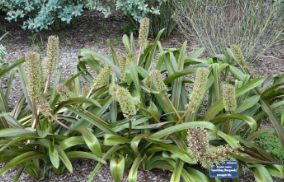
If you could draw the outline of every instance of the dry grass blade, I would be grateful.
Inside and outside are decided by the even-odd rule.
[[[178,24],[181,31],[189,40],[193,40],[201,44],[202,47],[205,47],[210,56],[214,56],[221,53],[226,53],[226,48],[234,43],[240,46],[246,59],[250,62],[256,61],[269,47],[280,41],[279,37],[283,29],[284,16],[279,16],[279,6],[274,6],[271,1],[263,0],[254,1],[246,0],[193,0],[189,1],[185,0],[178,1],[174,0],[177,10],[174,17]]]

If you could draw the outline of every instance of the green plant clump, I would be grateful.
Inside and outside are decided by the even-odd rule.
[[[256,138],[256,142],[261,146],[266,149],[272,153],[272,155],[276,156],[283,164],[284,162],[284,153],[282,149],[280,140],[279,139],[276,134],[272,133],[266,133]]]
[[[133,17],[136,21],[140,21],[142,18],[146,17],[148,13],[159,14],[159,8],[163,2],[167,0],[157,0],[157,4],[155,6],[151,5],[148,1],[142,0],[137,1],[133,0],[124,1],[126,0],[110,1],[106,2],[105,0],[77,0],[73,1],[69,0],[46,0],[42,1],[36,0],[0,0],[0,10],[7,12],[7,17],[5,18],[9,21],[15,20],[14,21],[24,20],[22,28],[39,31],[50,28],[51,27],[57,30],[64,28],[70,24],[74,25],[76,17],[81,15],[84,9],[89,8],[89,9],[102,12],[106,17],[111,14],[111,11],[122,11],[126,15]]]
[[[254,174],[257,181],[273,182],[272,176],[284,179],[284,166],[272,155],[253,141],[264,133],[276,132],[283,150],[284,146],[284,131],[273,110],[284,104],[284,95],[281,88],[284,84],[284,75],[271,75],[267,78],[254,78],[244,64],[238,64],[237,56],[242,57],[242,52],[237,51],[238,55],[233,56],[234,64],[223,55],[213,58],[214,64],[198,58],[205,49],[200,49],[188,55],[186,41],[180,50],[174,48],[164,49],[159,40],[164,30],[160,31],[152,44],[147,40],[149,24],[149,18],[141,19],[141,25],[138,48],[136,46],[133,34],[122,38],[127,53],[119,59],[111,43],[108,39],[111,52],[111,59],[93,50],[82,49],[78,58],[78,64],[71,78],[63,81],[61,71],[56,75],[54,74],[59,53],[59,39],[55,36],[51,36],[48,41],[47,52],[48,58],[44,68],[38,53],[27,53],[25,57],[11,63],[0,72],[0,78],[10,72],[5,94],[0,86],[0,162],[7,162],[0,172],[1,176],[14,166],[18,169],[13,181],[18,181],[23,171],[40,181],[48,170],[52,170],[57,174],[61,174],[66,170],[73,172],[72,162],[82,158],[97,161],[97,165],[89,177],[90,182],[103,164],[109,161],[111,174],[116,182],[121,181],[123,174],[128,171],[128,182],[136,182],[138,177],[138,169],[145,171],[155,169],[168,170],[172,172],[170,182],[176,182],[182,180],[188,182],[197,181],[208,182],[212,180],[209,175],[195,168],[199,165],[208,170],[213,163],[222,163],[226,160],[237,160],[239,169],[237,182],[242,174],[243,165]],[[8,108],[8,104],[14,76],[17,71],[21,80],[22,92],[13,109]],[[259,129],[262,117],[268,117],[274,128]],[[187,84],[194,86],[188,95]],[[186,75],[196,78],[190,80]],[[22,65],[26,62],[26,71]],[[81,82],[87,83],[83,88]],[[93,77],[95,71],[97,77]]]
[[[239,45],[248,63],[258,60],[266,50],[281,40],[281,35],[284,29],[284,16],[281,15],[278,3],[270,0],[211,0],[172,0],[176,11],[173,16],[177,23],[180,30],[187,39],[193,41],[198,42],[201,46],[205,48],[208,54],[213,57],[219,54],[225,54],[227,51],[227,47],[233,44]],[[281,4],[283,6],[283,0]]]

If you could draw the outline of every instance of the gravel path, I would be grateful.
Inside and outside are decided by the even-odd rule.
[[[113,15],[108,18],[103,18],[99,13],[86,13],[77,19],[76,25],[72,28],[67,30],[56,32],[51,31],[47,32],[38,33],[36,37],[35,41],[39,46],[41,56],[43,61],[45,61],[45,54],[44,49],[49,35],[55,35],[59,36],[60,44],[60,55],[56,71],[57,73],[63,69],[63,80],[71,76],[78,62],[77,58],[81,49],[90,49],[100,53],[108,57],[111,53],[106,40],[109,39],[113,42],[115,50],[120,58],[125,52],[121,39],[123,35],[121,28],[122,24],[126,22],[124,18],[118,15]],[[11,62],[24,56],[24,54],[35,50],[34,44],[27,38],[35,33],[29,31],[25,31],[20,28],[21,24],[17,23],[10,24],[5,21],[3,16],[0,15],[0,37],[1,35],[1,30],[7,30],[9,34],[2,43],[7,46],[7,52],[11,55],[7,58]],[[284,48],[279,44],[270,49],[259,61],[250,65],[250,70],[253,75],[257,74],[260,77],[265,77],[271,74],[277,74],[284,71]],[[74,173],[72,174],[66,171],[61,175],[56,175],[51,171],[47,173],[44,182],[63,181],[82,182],[87,180],[95,166],[96,162],[89,160],[79,160],[73,163]],[[147,171],[146,174],[148,181],[159,182],[163,182],[170,181],[171,173],[167,171],[157,170]],[[168,40],[161,40],[163,47],[175,47],[179,48],[184,40],[183,36],[176,31]],[[12,93],[9,102],[9,107],[12,107],[18,98],[21,91],[20,79],[16,76],[13,81]],[[103,165],[92,181],[113,181],[108,165]],[[15,167],[1,177],[0,182],[11,182],[16,172]],[[247,182],[251,181],[255,181],[252,173],[245,169],[241,181]],[[19,181],[31,182],[36,181],[24,173]],[[6,88],[9,74],[1,78],[2,84],[2,88]],[[138,182],[146,181],[144,172],[139,171],[138,176]],[[194,51],[189,44],[188,53]],[[127,182],[127,173],[122,180]],[[0,169],[5,165],[2,162]],[[274,179],[279,182],[282,180]],[[201,55],[204,57],[207,55]]]

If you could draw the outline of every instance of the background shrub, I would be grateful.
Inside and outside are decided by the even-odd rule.
[[[284,153],[282,149],[281,144],[279,139],[275,133],[266,133],[264,134],[263,134],[257,138],[257,143],[259,143],[259,145],[268,150],[275,156],[283,163],[284,163]]]
[[[283,29],[283,16],[279,16],[279,6],[273,5],[273,1],[263,0],[254,1],[246,0],[200,0],[202,1],[193,0],[189,1],[185,0],[179,0],[181,1],[173,0],[177,10],[174,17],[177,22],[182,33],[189,39],[194,40],[202,45],[202,47],[205,47],[210,56],[215,56],[216,54],[225,53],[226,49],[229,45],[236,44],[240,46],[245,56],[249,62],[257,60],[267,49],[280,40],[279,37]]]
[[[164,33],[163,31],[162,37],[167,38],[169,37],[172,32],[175,28],[177,24],[173,18],[172,20],[173,10],[174,12],[174,7],[172,3],[172,1],[165,1],[167,2],[163,2],[160,6],[160,13],[158,14],[148,13],[147,16],[150,20],[149,31],[149,36],[153,38],[155,38],[158,34],[161,29],[165,28]],[[133,28],[135,27],[135,29],[139,29],[139,20],[138,22],[135,18],[128,14],[126,14],[126,16],[131,24]],[[158,1],[149,1],[149,5],[155,7],[159,6],[160,2]]]
[[[29,29],[39,31],[39,30],[48,29],[51,25],[53,29],[65,28],[69,23],[74,24],[74,18],[81,15],[81,13],[84,9],[82,8],[89,8],[93,10],[100,11],[106,16],[110,15],[112,11],[122,11],[126,15],[133,17],[137,21],[144,17],[149,13],[155,14],[159,14],[159,8],[163,2],[166,2],[166,0],[156,0],[155,6],[151,5],[151,1],[139,0],[141,1],[129,0],[130,1],[119,0],[115,2],[106,0],[46,0],[42,1],[34,0],[2,0],[0,3],[0,10],[8,12],[6,19],[10,21],[14,20],[15,21],[24,20],[23,27],[24,29],[28,28]]]

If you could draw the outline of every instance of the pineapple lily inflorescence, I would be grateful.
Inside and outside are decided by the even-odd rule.
[[[223,88],[223,102],[225,110],[230,113],[235,111],[237,106],[236,100],[235,97],[235,87],[233,85],[229,84],[225,84]]]
[[[152,74],[153,82],[155,86],[159,92],[167,93],[167,88],[162,78],[162,73],[161,75],[160,71],[156,70],[154,70]]]
[[[97,77],[94,79],[92,88],[90,90],[87,96],[87,98],[89,98],[93,90],[96,89],[100,88],[109,84],[109,79],[111,70],[111,66],[105,66],[104,68],[100,69],[100,71]]]
[[[112,85],[114,86],[110,86],[109,90],[111,95],[112,95],[117,102],[119,102],[120,106],[124,116],[126,117],[130,117],[136,114],[137,111],[135,106],[136,102],[134,98],[131,95],[128,90],[124,88],[119,86],[120,85]]]
[[[47,49],[47,56],[45,64],[46,73],[47,77],[50,76],[55,71],[57,63],[59,56],[59,38],[56,36],[51,36],[48,38]]]
[[[149,19],[147,18],[142,18],[140,22],[139,36],[138,41],[139,45],[142,46],[147,39],[149,31]]]
[[[196,162],[199,162],[206,168],[215,164],[218,165],[221,163],[224,163],[225,160],[231,160],[232,158],[233,157],[229,154],[232,153],[236,153],[238,152],[239,148],[237,148],[238,150],[235,150],[231,148],[227,145],[223,146],[222,145],[215,147],[209,147],[209,144],[208,135],[207,131],[203,128],[201,128],[193,127],[188,130],[188,139],[187,137],[189,151],[191,155]]]
[[[196,76],[195,83],[192,91],[189,97],[190,103],[191,106],[192,104],[192,112],[195,112],[195,107],[198,107],[201,103],[204,96],[206,90],[206,86],[209,73],[208,69],[204,68],[199,68],[197,71]]]

